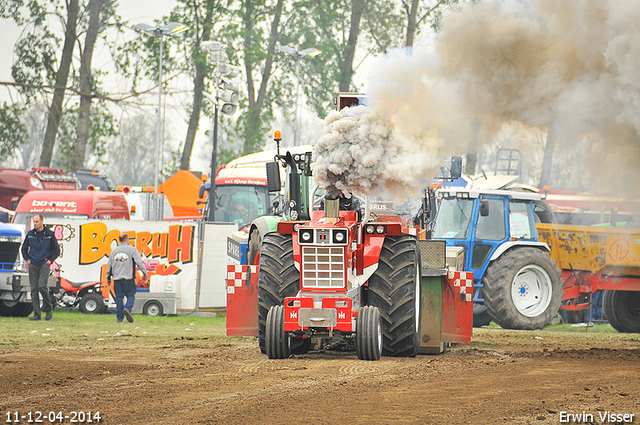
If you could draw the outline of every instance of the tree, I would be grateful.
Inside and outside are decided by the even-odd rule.
[[[114,184],[137,185],[147,185],[152,183],[154,179],[155,159],[153,155],[149,155],[148,141],[154,139],[156,135],[154,119],[140,115],[137,115],[120,121],[120,131],[110,144],[110,148],[106,154],[106,163],[104,167]]]
[[[89,22],[85,39],[85,43],[82,55],[79,78],[80,82],[79,87],[81,95],[80,104],[78,111],[77,130],[77,135],[73,157],[70,165],[72,170],[76,170],[84,165],[90,122],[91,104],[92,100],[91,89],[91,66],[94,48],[100,26],[100,13],[105,0],[91,0],[89,4]]]
[[[551,180],[553,160],[553,155],[556,143],[556,138],[551,130],[547,133],[546,144],[544,150],[544,154],[542,164],[541,172],[539,182],[540,186],[550,185]]]
[[[0,161],[4,161],[13,155],[16,149],[28,139],[28,133],[27,128],[21,119],[25,114],[27,110],[23,107],[4,103],[0,109]]]
[[[202,41],[207,41],[211,39],[211,31],[214,21],[214,12],[216,4],[215,0],[206,0],[204,3],[204,20],[196,3],[193,9],[193,23],[197,34],[193,54],[195,68],[193,105],[192,105],[186,137],[180,161],[180,169],[188,170],[194,142],[199,123],[205,91],[205,79],[209,71],[206,61],[206,56],[200,49],[200,45]]]
[[[54,95],[50,106],[46,130],[40,160],[40,165],[46,167],[50,166],[57,132],[62,115],[62,106],[71,64],[73,49],[76,39],[76,30],[79,8],[78,0],[68,0],[67,5],[67,14],[65,36],[63,49],[59,67],[56,75]]]
[[[268,95],[269,81],[272,74],[273,62],[276,44],[282,34],[280,24],[284,8],[284,0],[277,0],[275,6],[258,9],[264,2],[253,0],[244,0],[240,13],[242,21],[241,35],[244,65],[247,79],[247,95],[248,109],[242,118],[244,141],[243,154],[254,153],[262,145],[264,130],[264,123],[269,121],[270,115],[264,116],[262,114]],[[254,77],[258,77],[259,83],[256,88]],[[266,26],[268,17],[272,18],[270,24]]]

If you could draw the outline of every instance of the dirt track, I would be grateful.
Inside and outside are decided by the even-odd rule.
[[[8,410],[24,413],[31,411],[100,411],[104,424],[259,424],[326,423],[491,424],[560,423],[562,412],[593,414],[593,423],[602,423],[598,415],[606,412],[634,414],[633,423],[640,423],[640,339],[638,335],[552,332],[521,332],[483,329],[476,332],[472,345],[453,347],[443,355],[412,358],[383,358],[377,362],[360,362],[352,352],[314,352],[280,361],[270,361],[260,353],[256,343],[246,338],[223,343],[206,340],[186,340],[181,344],[153,347],[133,344],[126,349],[121,346],[84,347],[69,349],[52,348],[20,353],[0,353],[2,368],[0,395],[4,423]]]

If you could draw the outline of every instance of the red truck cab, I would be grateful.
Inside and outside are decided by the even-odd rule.
[[[57,169],[37,167],[33,169],[27,170],[0,168],[0,206],[14,211],[21,197],[28,192],[34,190],[76,190],[80,188],[78,180],[74,174]]]
[[[36,190],[25,193],[16,208],[13,222],[19,224],[27,224],[27,218],[35,214],[41,214],[45,219],[58,218],[114,219],[124,219],[129,220],[130,216],[127,201],[122,193],[78,190]]]

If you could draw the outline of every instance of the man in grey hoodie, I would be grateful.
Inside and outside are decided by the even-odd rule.
[[[109,256],[107,271],[107,282],[110,283],[112,276],[114,280],[114,290],[116,306],[116,312],[117,322],[122,322],[125,316],[128,322],[133,322],[133,318],[131,312],[134,303],[137,286],[135,280],[135,267],[137,265],[144,275],[145,281],[147,278],[147,271],[141,257],[136,248],[129,244],[129,236],[123,232],[119,237],[120,244],[113,250]],[[127,297],[126,304],[123,305],[123,298]]]

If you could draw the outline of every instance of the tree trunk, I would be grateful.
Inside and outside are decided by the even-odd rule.
[[[418,7],[421,0],[411,0],[411,7],[408,14],[408,19],[407,26],[405,47],[413,47],[415,35],[417,24],[417,17]]]
[[[267,89],[272,70],[273,60],[276,43],[280,37],[280,33],[278,29],[283,10],[283,0],[278,0],[273,15],[269,38],[269,43],[267,47],[264,68],[260,85],[256,96],[254,83],[252,77],[254,66],[250,58],[254,56],[250,51],[257,46],[251,45],[254,18],[252,10],[251,0],[245,0],[244,24],[245,32],[244,36],[245,62],[245,68],[247,76],[248,102],[248,112],[246,118],[246,125],[244,131],[244,154],[254,153],[257,150],[258,144],[262,142],[261,125],[261,112],[263,108],[267,93]]]
[[[349,36],[345,52],[344,58],[340,66],[341,76],[340,74],[339,91],[342,92],[348,92],[350,88],[351,83],[354,72],[353,68],[353,64],[357,42],[360,30],[360,22],[364,12],[364,0],[353,0]]]
[[[51,165],[52,154],[59,125],[62,115],[62,106],[71,63],[72,59],[73,49],[76,39],[76,29],[78,13],[78,0],[69,0],[67,4],[67,22],[65,34],[65,38],[60,65],[56,77],[54,93],[51,105],[49,109],[48,120],[40,160],[40,166],[47,167]]]
[[[93,53],[95,44],[100,27],[100,14],[104,0],[91,0],[89,7],[89,23],[85,40],[85,46],[82,54],[80,72],[79,78],[80,82],[79,87],[81,95],[78,117],[77,128],[77,136],[74,148],[74,155],[71,162],[71,168],[75,171],[84,165],[90,125],[90,117],[92,96],[91,89],[91,66]]]
[[[547,140],[544,151],[543,159],[539,184],[540,188],[550,184],[552,169],[553,152],[555,147],[556,141],[552,131],[550,129],[547,135]]]
[[[194,80],[194,100],[184,145],[179,169],[188,170],[190,166],[190,159],[192,152],[196,134],[199,124],[199,120],[202,108],[205,84],[204,83],[208,70],[206,62],[206,55],[202,53],[195,53],[199,56],[195,59],[196,73]],[[205,2],[206,14],[203,24],[203,28],[201,40],[206,41],[210,40],[213,16],[214,0],[208,0]]]

